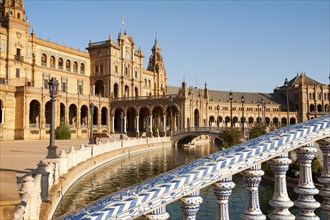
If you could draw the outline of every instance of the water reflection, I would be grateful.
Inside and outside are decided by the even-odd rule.
[[[57,208],[53,217],[54,218],[83,207],[87,204],[100,198],[143,181],[151,178],[197,159],[215,152],[220,148],[211,144],[203,144],[199,146],[186,148],[178,147],[162,147],[155,150],[123,157],[112,161],[98,168],[87,174],[77,181],[67,192]]]
[[[53,219],[72,211],[79,209],[92,202],[100,198],[143,181],[151,178],[202,157],[218,151],[220,148],[211,144],[204,144],[199,146],[187,148],[163,147],[156,150],[141,153],[123,157],[112,161],[94,170],[77,181],[68,191],[63,198],[56,210]],[[230,198],[229,205],[230,215],[231,219],[241,219],[241,215],[244,211],[246,198],[246,187],[241,175],[238,174],[232,177],[236,185]],[[204,200],[198,212],[197,219],[215,219],[216,199],[210,186],[201,190],[201,195]],[[265,215],[269,214],[272,209],[269,204],[269,200],[273,197],[273,183],[270,183],[263,179],[259,188],[260,204],[262,211]],[[170,219],[182,219],[182,214],[178,202],[174,202],[166,207],[170,215]],[[296,196],[290,187],[289,192],[291,200],[295,200]],[[320,219],[325,219],[325,214],[323,211]],[[297,210],[291,209],[292,213],[297,213]],[[315,212],[319,215],[321,210]]]

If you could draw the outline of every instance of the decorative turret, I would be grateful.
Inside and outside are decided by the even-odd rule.
[[[159,70],[164,70],[164,67],[163,58],[160,51],[162,50],[158,47],[158,41],[156,37],[155,42],[153,48],[151,49],[152,53],[149,59],[148,67],[146,68],[150,71],[154,71],[158,73],[161,71]]]
[[[203,97],[207,99],[208,98],[208,94],[207,83],[205,82],[204,93],[203,95],[205,96]]]
[[[2,21],[9,18],[9,17],[13,18],[24,21],[25,10],[24,7],[23,0],[0,0],[0,20]]]

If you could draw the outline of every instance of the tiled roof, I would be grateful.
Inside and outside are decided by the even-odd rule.
[[[241,96],[243,95],[245,99],[245,103],[257,103],[257,101],[263,99],[266,103],[267,104],[272,103],[276,103],[280,104],[282,103],[286,103],[286,99],[285,95],[278,93],[258,93],[244,92],[240,92],[232,91],[233,97],[233,102],[241,102]],[[216,101],[225,102],[229,102],[229,92],[231,91],[212,90],[208,90],[209,98],[210,101],[218,102]],[[180,87],[170,86],[168,86],[168,93],[171,94],[178,94]],[[195,90],[195,94],[198,95],[198,91],[201,89],[193,89]]]

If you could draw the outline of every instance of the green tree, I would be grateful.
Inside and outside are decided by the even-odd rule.
[[[257,125],[255,126],[251,128],[250,127],[249,134],[249,139],[253,139],[262,135],[266,134],[266,126],[261,125]]]
[[[222,146],[225,148],[229,147],[234,146],[241,143],[242,133],[240,129],[238,128],[225,128],[219,135],[219,137],[222,141]]]
[[[55,131],[55,138],[60,140],[61,139],[71,139],[71,133],[70,129],[67,124],[63,123],[61,123],[60,126],[57,127]]]

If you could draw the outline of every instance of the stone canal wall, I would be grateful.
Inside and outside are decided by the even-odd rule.
[[[81,177],[96,168],[110,161],[123,156],[166,146],[171,146],[171,141],[169,137],[158,137],[154,138],[143,138],[110,142],[102,143],[97,145],[81,146],[79,150],[72,147],[68,153],[64,151],[61,152],[58,159],[47,159],[40,161],[36,172],[34,176],[28,176],[25,178],[20,191],[22,200],[21,205],[17,207],[15,215],[16,219],[32,219],[37,216],[41,219],[50,219],[63,196],[70,187],[73,184]]]

